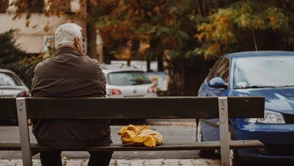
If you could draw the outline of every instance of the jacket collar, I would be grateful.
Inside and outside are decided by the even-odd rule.
[[[71,54],[78,56],[82,56],[78,51],[73,48],[69,47],[61,47],[63,48],[59,48],[56,52],[54,56],[56,57],[57,56],[64,53]]]

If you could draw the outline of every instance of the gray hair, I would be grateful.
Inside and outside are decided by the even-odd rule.
[[[61,25],[56,29],[55,34],[55,48],[57,49],[66,46],[72,46],[74,42],[74,40],[77,36],[80,40],[82,40],[82,36],[81,32],[82,28],[78,25],[74,23],[66,23]]]

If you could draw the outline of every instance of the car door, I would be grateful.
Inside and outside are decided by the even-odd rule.
[[[211,79],[218,77],[222,78],[225,83],[227,84],[229,80],[230,66],[230,61],[228,57],[224,56],[217,61],[209,73],[207,77],[201,87],[199,91],[199,96],[227,96],[229,91],[228,88],[220,88],[210,87],[208,84]],[[204,141],[212,141],[219,140],[219,119],[201,119],[200,121],[202,130],[203,138]]]

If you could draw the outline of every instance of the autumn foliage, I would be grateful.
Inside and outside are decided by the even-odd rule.
[[[164,70],[161,65],[163,60],[168,61],[170,74],[175,85],[182,94],[188,79],[197,75],[198,80],[202,80],[208,70],[210,64],[204,65],[202,60],[212,60],[226,53],[238,51],[265,50],[293,50],[294,46],[294,1],[290,0],[265,0],[267,1],[256,0],[151,0],[80,0],[81,10],[73,12],[68,12],[68,7],[71,1],[69,0],[48,0],[41,10],[47,16],[67,14],[74,18],[79,18],[83,19],[98,29],[103,40],[104,56],[119,59],[123,59],[158,60],[159,70]],[[27,20],[29,25],[30,13],[38,8],[43,1],[39,0],[32,0],[28,1],[16,0],[14,5],[18,6],[16,17],[26,14]],[[201,81],[198,81],[192,86],[197,88]],[[144,49],[140,49],[143,42],[145,45]],[[195,70],[193,75],[189,70]],[[125,51],[129,53],[126,57]]]

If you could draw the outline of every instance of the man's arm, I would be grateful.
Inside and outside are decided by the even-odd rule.
[[[33,98],[34,96],[35,92],[34,94],[37,85],[36,80],[37,82],[37,71],[39,67],[39,64],[37,64],[34,69],[33,71],[33,75],[31,89],[31,94]]]
[[[98,61],[96,60],[95,59],[96,63],[96,72],[98,81],[100,82],[101,88],[102,91],[104,96],[106,95],[106,78],[104,72],[103,72],[101,67]]]

